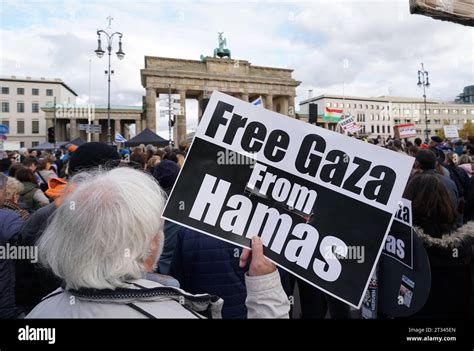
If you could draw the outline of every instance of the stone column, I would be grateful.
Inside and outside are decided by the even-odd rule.
[[[176,146],[177,146],[182,142],[186,140],[186,90],[182,89],[181,89],[177,91],[180,95],[180,112],[182,113],[177,116],[177,120],[175,122],[175,132],[174,141]]]
[[[142,130],[142,123],[141,119],[136,119],[135,122],[135,126],[136,124],[135,130],[136,134],[139,134]]]
[[[241,100],[248,102],[249,102],[249,95],[246,93],[242,93],[241,96]]]
[[[91,136],[92,143],[93,142],[99,142],[100,138],[100,134],[96,133],[92,133]],[[99,125],[99,121],[100,120],[96,119],[91,123],[94,125]]]
[[[77,131],[78,133],[77,126],[77,120],[75,118],[71,118],[69,124],[70,122],[70,140],[72,140],[78,137]]]
[[[203,105],[204,93],[200,93],[198,97],[198,121],[199,123],[202,117],[203,113],[202,108],[203,110]]]
[[[115,119],[115,118],[109,122],[111,122],[111,127],[112,129],[110,133],[112,134],[111,137],[113,142],[115,139],[115,133],[120,133],[120,119]]]
[[[147,127],[154,132],[156,132],[156,90],[153,88],[146,88],[146,115]]]
[[[289,116],[293,118],[297,117],[296,116],[295,111],[295,101],[294,96],[289,96],[288,99],[288,116]]]
[[[264,96],[264,106],[265,108],[273,111],[273,95],[269,94],[265,95]]]
[[[285,115],[289,116],[288,109],[289,104],[288,103],[288,98],[289,97],[285,96],[281,98],[281,113]]]

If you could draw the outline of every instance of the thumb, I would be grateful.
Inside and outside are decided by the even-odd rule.
[[[263,251],[263,245],[262,241],[260,237],[256,235],[257,236],[252,237],[252,258],[256,260],[263,259],[264,256]]]

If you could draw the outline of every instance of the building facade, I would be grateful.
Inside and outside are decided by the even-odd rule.
[[[463,92],[459,94],[455,102],[460,103],[474,104],[474,85],[472,85],[464,87]]]
[[[60,79],[54,79],[23,77],[9,76],[11,77],[0,77],[0,124],[9,126],[9,132],[6,136],[8,141],[19,142],[21,147],[33,147],[46,141],[47,137],[47,128],[43,106],[48,105],[53,106],[55,96],[57,104],[74,104],[76,100],[77,94]]]
[[[145,106],[145,119],[142,123],[156,133],[156,104],[157,94],[169,92],[180,95],[180,102],[182,114],[178,115],[174,128],[174,140],[176,144],[186,140],[186,114],[185,103],[186,99],[198,99],[198,116],[200,120],[206,101],[215,90],[231,95],[246,101],[251,101],[261,96],[263,100],[264,107],[295,118],[295,106],[296,87],[301,83],[292,78],[293,70],[281,68],[254,66],[248,61],[223,58],[204,57],[200,60],[188,60],[182,59],[145,56],[145,68],[141,70],[141,77],[142,85],[146,89]]]
[[[56,131],[55,135],[57,141],[70,141],[79,138],[84,140],[88,140],[88,134],[80,127],[89,123],[89,118],[91,123],[96,126],[100,125],[101,133],[91,133],[90,140],[94,142],[107,142],[107,132],[108,110],[107,106],[83,105],[66,105],[56,105]],[[131,125],[135,125],[137,135],[143,129],[142,122],[143,109],[139,106],[113,106],[112,104],[110,111],[111,133],[112,141],[114,140],[116,133],[119,133],[127,139],[130,138]],[[47,128],[54,126],[54,107],[50,105],[42,107],[45,117]]]
[[[317,104],[318,108],[318,124],[328,129],[335,130],[337,123],[324,122],[323,117],[326,107],[342,109],[344,114],[351,114],[361,127],[360,134],[372,137],[380,136],[385,137],[394,135],[393,127],[399,124],[414,123],[416,128],[417,136],[423,139],[425,135],[425,108],[423,99],[417,98],[408,98],[389,96],[373,97],[364,97],[333,95],[322,95],[300,102],[300,112],[302,119],[307,118],[310,103]],[[444,125],[456,125],[460,130],[467,121],[474,122],[474,105],[451,102],[443,102],[427,100],[426,105],[427,126],[430,135],[434,135],[440,131]]]

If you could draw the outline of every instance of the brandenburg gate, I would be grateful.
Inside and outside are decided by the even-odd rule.
[[[141,128],[147,127],[156,132],[156,118],[157,114],[156,105],[157,94],[162,93],[167,94],[171,88],[171,94],[180,94],[181,114],[175,118],[174,131],[174,143],[178,144],[186,140],[186,114],[185,103],[186,99],[198,99],[198,118],[200,119],[210,96],[214,89],[249,102],[262,96],[264,107],[295,118],[295,89],[301,82],[292,79],[292,69],[288,69],[258,66],[253,66],[249,61],[230,59],[230,50],[226,49],[228,53],[226,58],[216,57],[201,57],[201,60],[191,60],[145,56],[145,68],[141,70],[141,82],[146,91],[144,102],[145,110]]]

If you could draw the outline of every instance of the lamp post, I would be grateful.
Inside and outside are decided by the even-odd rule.
[[[424,108],[425,122],[425,141],[428,145],[429,141],[428,118],[427,115],[426,94],[426,88],[430,86],[429,78],[428,73],[429,72],[424,69],[424,65],[425,64],[421,63],[421,70],[418,70],[418,81],[417,85],[420,87],[423,87]]]
[[[110,90],[111,74],[115,73],[111,69],[111,60],[112,44],[114,36],[118,35],[119,41],[119,48],[116,54],[118,59],[121,60],[124,58],[125,54],[122,50],[122,33],[118,32],[111,33],[106,31],[111,28],[111,22],[113,18],[109,16],[107,18],[109,22],[108,27],[104,30],[97,30],[98,40],[98,47],[94,52],[96,53],[97,57],[102,58],[105,52],[101,47],[101,35],[104,35],[107,41],[108,61],[108,70],[105,71],[108,77],[108,97],[107,120],[107,143],[110,144],[112,143],[111,138],[111,132],[110,109]]]

